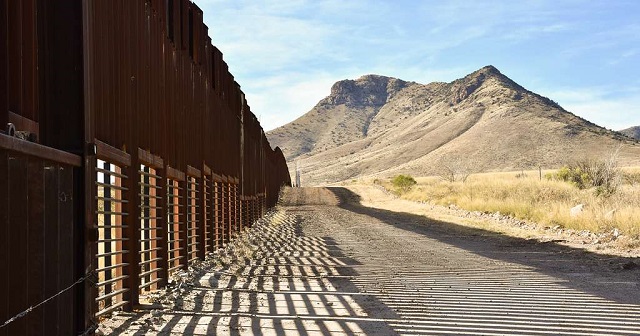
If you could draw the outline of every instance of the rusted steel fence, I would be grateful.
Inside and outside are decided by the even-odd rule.
[[[28,308],[44,302],[32,310],[23,318],[19,318],[0,329],[1,335],[26,335],[73,334],[78,317],[73,310],[77,297],[73,290],[60,292],[83,275],[75,269],[79,261],[78,254],[81,248],[78,233],[74,228],[74,180],[82,159],[78,156],[0,134],[0,304],[0,324]],[[45,302],[50,296],[56,299]]]
[[[260,125],[217,48],[212,45],[200,8],[187,0],[0,0],[0,64],[0,100],[0,125],[8,127],[0,135],[0,249],[0,324],[0,335],[64,335],[90,332],[98,318],[115,310],[135,308],[147,292],[163,287],[173,273],[228,243],[235,234],[250,225],[276,203],[280,186],[291,183],[285,160],[279,148],[272,150]]]

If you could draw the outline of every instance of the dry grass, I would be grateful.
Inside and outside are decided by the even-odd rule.
[[[426,201],[444,206],[454,204],[461,208],[472,211],[497,212],[525,220],[529,220],[551,226],[559,225],[566,228],[596,232],[607,232],[616,228],[622,233],[636,238],[640,237],[640,173],[640,168],[628,168],[624,170],[630,177],[617,193],[609,197],[597,196],[593,189],[581,190],[566,182],[541,180],[537,171],[524,172],[525,177],[515,177],[523,172],[474,174],[465,182],[448,182],[436,177],[418,178],[418,184],[410,191],[402,195],[402,198],[415,201]],[[579,204],[585,204],[584,212],[578,217],[570,217],[570,209]],[[615,214],[607,216],[614,209]]]

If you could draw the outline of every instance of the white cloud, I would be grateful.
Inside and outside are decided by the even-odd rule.
[[[315,106],[319,100],[329,95],[331,86],[335,82],[344,78],[338,78],[329,73],[319,72],[310,74],[306,73],[284,73],[259,80],[251,83],[246,90],[247,98],[250,103],[252,112],[258,116],[265,131],[273,129],[292,121]]]
[[[316,58],[320,55],[324,57],[332,56],[326,53],[326,46],[331,36],[336,35],[335,27],[330,27],[320,22],[291,17],[276,16],[267,14],[240,14],[234,11],[229,15],[237,18],[236,23],[227,22],[221,27],[212,27],[214,44],[218,45],[225,56],[225,60],[231,64],[239,64],[232,69],[233,73],[264,71],[275,71]],[[216,38],[216,32],[225,29],[225,33]]]
[[[546,25],[544,24],[538,25],[534,25],[515,28],[503,35],[504,39],[516,41],[525,41],[542,34],[552,34],[557,33],[564,32],[570,29],[568,25],[556,23]]]
[[[610,88],[604,87],[588,87],[590,88],[572,89],[558,89],[540,90],[542,94],[556,101],[567,110],[598,125],[615,130],[619,130],[633,126],[640,126],[640,90],[636,88],[631,90],[624,90],[616,91]]]

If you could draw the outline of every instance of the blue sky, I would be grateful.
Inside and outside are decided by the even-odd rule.
[[[599,125],[616,130],[640,124],[640,0],[587,1],[569,0],[494,1],[346,0],[194,0],[203,11],[214,44],[222,51],[231,71],[245,93],[253,112],[258,116],[266,131],[291,121],[310,110],[319,100],[327,96],[333,83],[343,79],[354,79],[366,74],[379,74],[427,84],[434,81],[449,82],[490,64],[526,88],[555,100],[568,110]]]

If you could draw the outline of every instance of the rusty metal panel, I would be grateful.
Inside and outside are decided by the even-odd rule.
[[[8,15],[8,0],[1,0],[0,3],[0,132],[6,132],[6,127],[8,120],[8,66],[7,68],[8,60],[8,24],[9,20]]]
[[[30,307],[34,307],[28,314],[15,320],[2,329],[2,334],[39,335],[45,334],[58,335],[74,333],[77,315],[67,313],[76,307],[74,296],[74,289],[55,295],[62,289],[73,284],[77,276],[74,272],[74,266],[78,258],[74,252],[75,229],[66,214],[73,216],[72,192],[66,189],[73,186],[73,167],[51,161],[23,152],[10,151],[0,145],[0,174],[3,178],[0,182],[0,228],[4,241],[2,245],[4,258],[0,264],[2,291],[0,298],[2,306],[2,322]],[[49,298],[53,299],[46,304],[39,304]],[[55,157],[55,155],[42,155],[46,157]],[[60,174],[61,170],[66,170],[66,174]],[[65,221],[65,225],[60,225],[61,220]]]
[[[46,237],[44,247],[45,251],[45,261],[44,278],[46,279],[44,289],[44,293],[46,297],[50,297],[56,294],[61,286],[58,280],[59,264],[58,248],[60,237],[59,222],[58,183],[59,185],[58,165],[54,164],[47,164],[44,168],[44,200],[45,204],[44,211],[44,216],[46,224],[44,233]],[[59,314],[65,313],[58,310],[57,303],[54,301],[48,303],[44,306],[45,314],[45,325],[49,331],[58,329]]]
[[[30,304],[27,296],[28,290],[27,286],[29,273],[28,264],[28,196],[27,157],[19,154],[10,154],[8,158],[9,181],[8,196],[9,231],[8,236],[10,237],[8,253],[5,257],[9,260],[9,267],[12,271],[8,284],[9,293],[5,299],[9,307],[9,314],[12,316],[28,308]],[[28,319],[19,319],[7,326],[9,335],[27,335]]]
[[[0,150],[0,253],[3,257],[0,260],[0,321],[5,321],[9,319],[12,312],[8,309],[9,305],[6,301],[9,296],[9,289],[8,285],[11,272],[10,270],[9,249],[10,236],[9,231],[9,179],[8,152],[4,150]],[[6,328],[0,328],[0,335],[5,336],[9,334]]]
[[[21,61],[22,71],[20,75],[24,79],[24,84],[22,88],[21,115],[34,121],[38,122],[38,112],[37,105],[38,101],[37,92],[38,83],[37,70],[37,42],[36,5],[35,0],[22,0],[22,17],[21,21],[23,27],[22,32],[22,44]]]
[[[190,0],[177,0],[179,3],[180,8],[179,8],[181,36],[181,49],[187,51],[189,46],[189,18]],[[187,53],[188,55],[188,50]]]
[[[12,28],[8,31],[8,62],[7,66],[8,70],[8,108],[15,113],[21,114],[23,78],[21,75],[22,65],[21,57],[22,49],[22,1],[8,1],[8,26]]]
[[[36,95],[37,101],[35,102],[39,132],[38,140],[41,144],[79,154],[82,149],[83,131],[82,106],[83,102],[82,91],[83,80],[82,53],[82,3],[78,1],[36,1],[37,5],[37,56]]]
[[[44,261],[45,251],[44,247],[45,243],[44,198],[44,163],[42,160],[32,159],[28,161],[28,205],[29,213],[28,222],[29,226],[28,241],[29,247],[28,262],[29,275],[28,284],[28,302],[41,302],[45,300],[44,291],[46,279],[44,272],[45,266]],[[40,308],[32,312],[29,318],[29,323],[28,334],[33,335],[46,334],[44,319],[44,309]]]
[[[73,190],[74,186],[73,171],[72,167],[62,165],[58,165],[59,185],[58,194],[59,226],[60,238],[58,247],[60,267],[58,273],[60,284],[65,287],[73,284],[76,280],[84,275],[84,269],[76,269],[76,264],[78,255],[75,249],[75,240],[78,233],[74,225],[74,195]],[[71,306],[75,308],[75,287],[74,290],[61,293],[58,300],[59,320],[59,327],[62,334],[71,334],[76,327],[75,322],[77,315],[61,312],[67,312]]]

